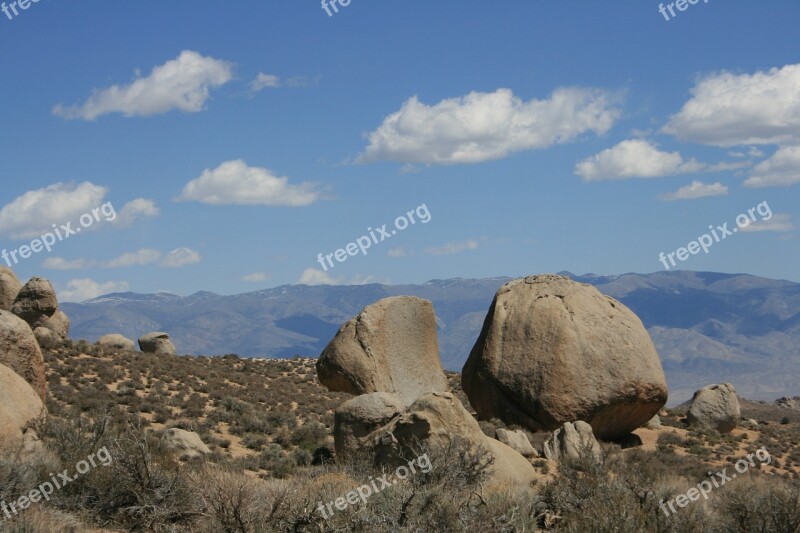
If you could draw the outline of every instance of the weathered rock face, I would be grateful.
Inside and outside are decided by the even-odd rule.
[[[67,315],[62,310],[58,309],[50,317],[43,317],[37,321],[31,326],[34,330],[39,327],[43,327],[48,329],[55,333],[61,340],[68,338],[70,327],[70,321]]]
[[[646,423],[643,427],[654,430],[660,429],[662,426],[661,420],[659,416],[660,415],[654,415],[654,417]]]
[[[119,334],[108,334],[100,338],[97,342],[104,350],[109,352],[120,351],[136,351],[136,346],[133,340],[127,338]]]
[[[11,309],[13,313],[21,318],[33,327],[39,320],[46,320],[52,316],[58,309],[58,303],[56,294],[50,282],[44,278],[36,277],[32,277],[20,290]]]
[[[170,428],[164,434],[164,442],[168,448],[177,452],[180,459],[184,460],[197,458],[211,453],[211,450],[204,444],[199,436],[196,432],[191,432],[177,428]]]
[[[0,266],[0,310],[10,311],[18,293],[21,290],[22,286],[20,282],[12,270],[6,267]]]
[[[513,431],[502,428],[498,428],[496,431],[496,436],[497,440],[513,449],[519,453],[524,457],[528,458],[540,456],[538,453],[533,447],[528,437],[523,430],[519,430]]]
[[[406,462],[401,458],[413,456],[418,449],[418,443],[423,443],[430,447],[446,447],[457,441],[473,449],[481,448],[495,457],[489,481],[489,485],[504,485],[511,484],[523,487],[529,486],[536,478],[536,472],[530,463],[513,449],[498,441],[485,436],[477,422],[466,410],[458,399],[450,393],[431,393],[422,396],[404,410],[399,416],[395,416],[389,423],[373,432],[365,438],[364,442],[372,445],[378,462],[389,465],[396,465]]]
[[[690,426],[711,429],[715,429],[721,433],[729,433],[735,428],[741,415],[740,407],[734,386],[728,383],[716,385],[710,385],[695,392],[688,413],[687,419]]]
[[[174,345],[171,341],[168,334],[163,332],[151,332],[140,337],[138,341],[142,352],[166,355],[172,355],[176,354],[176,349]]]
[[[570,460],[574,461],[580,459],[585,452],[595,461],[600,461],[602,454],[602,450],[593,433],[590,425],[582,421],[577,421],[573,423],[566,423],[560,428],[553,432],[544,443],[544,455],[548,460],[557,461]]]
[[[44,359],[40,347],[34,334],[29,325],[20,318],[9,312],[0,310],[0,364],[7,366],[30,384],[43,401],[46,396],[46,379]]]
[[[317,363],[317,370],[321,383],[331,390],[359,395],[374,392],[386,392],[398,395],[405,404],[409,405],[421,395],[432,392],[447,392],[449,388],[439,357],[435,315],[431,302],[414,297],[399,296],[383,299],[368,306],[357,316],[344,324],[322,353]]]
[[[41,399],[29,384],[20,376],[7,366],[0,364],[0,449],[5,453],[24,444],[23,432],[27,425],[46,415],[45,407]]]
[[[340,405],[335,412],[334,427],[334,437],[336,454],[340,456],[355,452],[363,446],[363,439],[376,429],[384,425],[405,409],[405,405],[398,396],[389,393],[377,392],[358,396],[347,401]]]
[[[638,317],[625,306],[588,285],[577,283],[563,276],[539,275],[511,281],[498,290],[478,339],[463,369],[462,386],[477,414],[486,419],[496,417],[508,424],[521,425],[535,431],[554,430],[566,422],[584,420],[590,423],[599,438],[612,439],[629,433],[647,422],[666,403],[668,390],[660,359],[648,334]]]

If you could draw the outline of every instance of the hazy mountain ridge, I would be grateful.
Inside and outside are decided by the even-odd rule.
[[[108,294],[84,303],[62,305],[73,321],[72,337],[94,340],[107,333],[117,332],[134,339],[147,331],[160,330],[168,331],[182,354],[218,354],[233,353],[253,357],[317,356],[342,323],[379,298],[404,294],[432,300],[439,320],[439,334],[442,362],[447,369],[460,370],[472,347],[496,290],[511,278],[457,279],[435,280],[419,285],[302,286],[290,285],[227,297],[204,291],[185,297],[164,293],[149,295],[130,293]],[[660,353],[671,389],[670,404],[687,397],[696,389],[711,382],[733,381],[742,396],[763,399],[797,395],[800,378],[800,284],[751,276],[696,272],[661,272],[647,275],[631,274],[608,276],[563,274],[592,285],[633,309],[646,325]]]

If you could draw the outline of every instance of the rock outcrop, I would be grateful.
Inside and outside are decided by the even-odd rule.
[[[536,472],[530,463],[519,453],[502,443],[485,435],[474,418],[466,410],[458,399],[452,393],[430,393],[420,397],[386,425],[374,431],[363,439],[365,446],[371,447],[378,463],[388,465],[401,465],[418,452],[420,443],[431,449],[440,449],[459,444],[473,450],[490,454],[494,461],[490,468],[489,485],[527,487],[536,479]]]
[[[43,401],[46,396],[46,378],[44,358],[40,347],[34,334],[29,325],[20,318],[9,312],[0,310],[0,364],[7,366],[28,382]]]
[[[46,328],[55,333],[61,340],[68,338],[70,327],[70,321],[66,314],[62,310],[58,309],[50,316],[38,320],[31,326],[34,330],[40,327]]]
[[[164,355],[176,355],[176,349],[168,334],[163,332],[152,332],[142,336],[138,340],[139,345],[142,352]]]
[[[176,452],[181,460],[194,459],[211,453],[211,450],[204,444],[199,436],[196,432],[192,432],[177,428],[172,428],[165,431],[163,439],[167,448]]]
[[[582,421],[577,421],[573,423],[566,423],[550,435],[544,443],[544,454],[547,459],[558,462],[566,460],[573,461],[579,460],[586,454],[594,461],[600,461],[602,454],[600,446],[593,433],[590,425]]]
[[[48,319],[54,315],[58,309],[58,303],[55,291],[49,281],[43,278],[37,277],[33,277],[21,288],[12,306],[12,312],[28,323],[33,329],[38,322],[43,321]]]
[[[485,419],[498,418],[510,425],[520,425],[535,431],[549,431],[576,420],[586,420],[599,438],[612,439],[628,434],[652,418],[666,402],[668,390],[660,360],[652,341],[639,318],[620,302],[603,295],[596,288],[556,275],[539,275],[511,281],[498,290],[478,339],[463,369],[462,378],[463,388],[478,415]]]
[[[127,338],[120,334],[107,334],[100,338],[97,342],[98,345],[103,348],[104,352],[129,351],[136,351],[136,346],[133,340]]]
[[[404,410],[406,406],[397,395],[383,392],[376,392],[355,397],[343,403],[336,410],[334,420],[334,438],[336,454],[340,456],[347,455],[362,449],[364,438],[378,428],[384,425]]]
[[[9,367],[0,363],[0,450],[5,454],[33,441],[33,432],[28,439],[24,438],[25,431],[28,426],[46,415],[46,411],[42,400],[28,383]]]
[[[710,385],[695,392],[688,411],[687,420],[690,426],[709,429],[714,429],[722,433],[729,433],[735,428],[741,415],[740,407],[734,386],[728,383],[715,385]]]
[[[10,311],[18,293],[22,287],[21,283],[11,269],[0,265],[0,310]]]
[[[447,392],[449,388],[439,357],[436,319],[431,302],[410,296],[397,296],[383,299],[366,307],[360,314],[344,324],[322,353],[317,363],[317,370],[321,383],[332,391],[346,392],[357,395],[378,392],[395,393],[407,406],[422,395],[433,392]]]

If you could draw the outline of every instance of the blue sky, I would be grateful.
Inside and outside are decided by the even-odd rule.
[[[680,269],[746,273],[799,281],[800,73],[797,39],[800,5],[791,1],[700,0],[666,21],[655,1],[586,2],[354,1],[329,17],[318,1],[128,2],[39,0],[10,18],[0,12],[0,161],[0,239],[3,249],[16,251],[53,229],[111,201],[116,218],[97,216],[89,228],[11,265],[21,279],[39,274],[52,280],[62,300],[80,300],[113,291],[192,293],[201,290],[230,294],[290,283],[416,283],[436,278],[513,276],[560,271],[606,274],[663,271],[658,253],[676,250],[760,204],[767,205],[747,228],[676,264]],[[430,217],[338,263],[333,256],[324,270],[318,260],[386,223],[391,231],[397,217],[424,204]]]

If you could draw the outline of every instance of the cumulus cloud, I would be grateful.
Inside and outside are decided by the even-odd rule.
[[[123,268],[133,266],[142,266],[158,262],[161,257],[161,252],[154,249],[141,249],[137,251],[123,254],[116,258],[106,262],[102,266],[106,268]]]
[[[524,101],[517,97],[508,89],[499,89],[492,93],[473,92],[463,97],[446,99],[434,105],[425,105],[415,96],[407,100],[398,111],[388,116],[377,130],[369,134],[369,145],[358,158],[358,162],[395,161],[406,163],[441,164],[476,163],[505,157],[514,152],[543,148],[573,140],[580,135],[589,132],[604,134],[612,127],[619,115],[608,92],[596,89],[572,88],[556,89],[547,99]]]
[[[800,100],[796,97],[800,84],[800,63],[755,73],[738,75],[728,72],[715,73],[699,80],[691,91],[692,95],[679,112],[671,117],[662,131],[674,135],[683,140],[724,147],[749,144],[781,144],[800,141]]]
[[[341,284],[341,280],[336,279],[320,269],[308,268],[303,273],[298,281],[299,284],[312,285],[337,285]]]
[[[177,201],[195,201],[213,205],[257,205],[280,206],[305,206],[311,204],[322,198],[316,184],[306,182],[295,185],[289,184],[289,177],[278,177],[266,168],[250,167],[242,160],[234,160],[223,163],[215,169],[207,169],[197,178],[187,183]]]
[[[450,255],[460,253],[466,251],[478,249],[479,245],[477,240],[472,239],[462,242],[455,242],[447,243],[441,246],[433,246],[425,248],[425,253],[433,255]]]
[[[87,181],[79,184],[69,183],[57,183],[44,188],[28,191],[0,209],[0,233],[15,239],[25,239],[39,236],[52,229],[52,224],[60,224],[76,220],[83,214],[100,205],[107,191],[105,187],[99,186]]]
[[[105,294],[117,292],[124,292],[129,290],[129,284],[124,281],[95,282],[94,280],[87,278],[82,279],[76,279],[68,281],[65,289],[58,291],[58,300],[64,302],[82,302],[96,297]]]
[[[575,174],[582,177],[584,181],[612,180],[638,178],[651,178],[698,172],[716,172],[743,168],[751,165],[749,161],[731,163],[705,164],[692,158],[685,160],[679,152],[668,152],[660,150],[650,141],[639,139],[632,139],[621,142],[612,148],[606,149],[578,163],[575,168]]]
[[[181,247],[168,252],[161,262],[161,266],[168,268],[176,268],[201,262],[201,256],[198,252],[186,247]]]
[[[794,230],[795,227],[791,220],[792,216],[789,214],[777,214],[766,220],[760,220],[740,228],[743,232],[762,232],[766,231],[777,232],[786,232]]]
[[[249,87],[251,92],[258,92],[266,88],[275,88],[280,87],[280,79],[278,76],[264,73],[259,73],[254,80],[250,82]]]
[[[189,113],[202,111],[209,96],[210,89],[224,85],[232,79],[233,68],[230,63],[205,56],[193,51],[185,50],[176,58],[153,68],[149,76],[138,78],[128,85],[116,85],[100,90],[94,90],[92,94],[82,105],[70,106],[56,105],[53,110],[54,115],[69,119],[93,120],[102,115],[118,112],[127,117],[162,114],[174,109]]]
[[[788,146],[779,148],[774,155],[754,167],[751,176],[746,179],[744,185],[753,188],[773,186],[788,186],[796,183],[800,183],[800,145],[795,146]]]
[[[119,211],[115,220],[111,221],[120,228],[125,228],[129,227],[137,220],[144,217],[151,218],[159,215],[159,210],[154,201],[149,199],[141,198],[137,198],[125,204]]]
[[[269,279],[270,275],[265,272],[256,272],[242,276],[241,280],[245,282],[254,283],[258,283],[265,282]]]
[[[665,193],[658,196],[659,199],[665,201],[688,200],[714,196],[728,195],[728,187],[719,182],[711,184],[705,184],[700,181],[693,181],[691,184],[681,188],[674,192]]]

